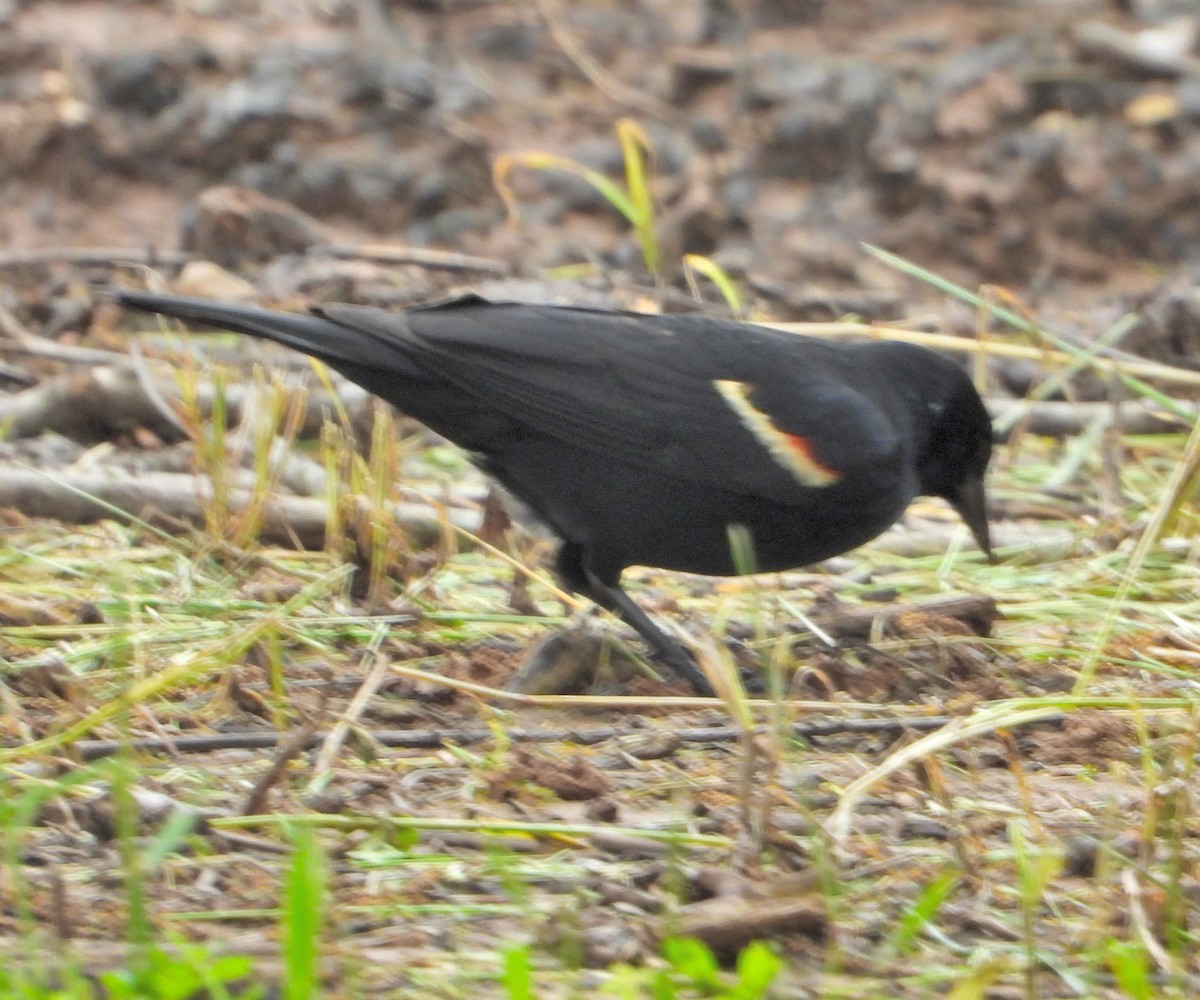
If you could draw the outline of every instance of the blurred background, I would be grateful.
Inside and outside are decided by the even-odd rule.
[[[615,123],[628,118],[650,139],[666,308],[685,252],[708,255],[738,281],[759,312],[783,320],[925,317],[940,328],[972,330],[974,315],[865,256],[859,241],[875,242],[969,287],[1001,284],[1045,318],[1086,335],[1132,307],[1148,317],[1126,345],[1166,361],[1192,359],[1200,334],[1200,53],[1195,0],[1014,0],[952,3],[927,0],[490,0],[0,0],[0,238],[8,254],[78,247],[140,248],[170,274],[179,249],[249,277],[267,297],[326,296],[408,304],[457,286],[502,280],[499,292],[551,295],[510,284],[562,273],[645,276],[638,244],[619,212],[577,174],[516,163],[507,174],[520,211],[515,226],[492,180],[498,158],[529,151],[566,157],[621,181],[624,169]],[[449,250],[487,258],[475,272],[312,251],[366,243]],[[45,321],[44,284],[24,286],[11,259],[5,274],[7,303]]]

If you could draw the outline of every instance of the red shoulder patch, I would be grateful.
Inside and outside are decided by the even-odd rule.
[[[713,385],[746,428],[750,430],[777,463],[796,478],[802,486],[821,487],[831,485],[841,478],[842,473],[823,464],[816,458],[814,448],[809,438],[781,430],[773,422],[769,414],[755,407],[751,400],[752,384],[731,380],[714,380]]]

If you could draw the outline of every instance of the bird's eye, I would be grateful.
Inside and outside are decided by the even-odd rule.
[[[940,402],[929,402],[927,405],[930,412],[934,417],[940,417],[945,410],[945,404]]]

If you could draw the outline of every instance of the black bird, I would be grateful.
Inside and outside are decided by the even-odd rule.
[[[650,620],[619,586],[622,570],[636,564],[714,575],[735,574],[731,529],[749,537],[755,571],[777,571],[819,561],[860,545],[892,525],[917,494],[941,496],[957,510],[984,551],[991,556],[983,480],[992,449],[991,422],[964,368],[928,349],[900,342],[835,343],[750,325],[691,315],[650,315],[569,307],[492,303],[473,296],[403,313],[336,303],[296,314],[188,297],[125,292],[118,299],[127,307],[264,338],[311,355],[462,447],[562,538],[555,567],[566,587],[617,613],[702,695],[712,689],[689,655]]]

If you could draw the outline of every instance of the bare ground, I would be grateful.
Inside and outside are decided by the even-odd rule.
[[[217,500],[198,506],[204,528],[66,524],[59,510],[6,507],[0,639],[8,858],[0,923],[10,957],[65,939],[90,970],[124,962],[129,877],[105,754],[132,739],[138,843],[150,850],[170,808],[199,811],[197,831],[140,875],[155,926],[258,959],[257,978],[278,979],[278,914],[294,816],[321,826],[330,868],[324,966],[328,995],[501,996],[499,948],[532,942],[540,995],[589,995],[624,962],[653,965],[664,934],[695,932],[726,958],[752,937],[768,938],[786,961],[776,996],[832,996],[969,996],[1127,996],[1110,942],[1137,944],[1160,995],[1195,995],[1196,855],[1192,799],[1195,573],[1187,513],[1123,596],[1129,552],[1181,452],[1181,435],[1021,440],[1001,451],[994,486],[1008,561],[994,569],[966,554],[944,561],[946,512],[926,504],[883,543],[816,571],[736,584],[648,572],[631,573],[642,605],[701,633],[716,618],[751,679],[776,662],[797,698],[747,741],[724,709],[661,700],[686,691],[643,678],[585,628],[564,669],[597,703],[498,694],[567,609],[542,581],[514,589],[512,569],[433,530],[432,549],[393,539],[385,558],[360,541],[358,585],[348,587],[343,549],[299,553],[268,545]],[[137,253],[178,288],[184,259],[212,261],[247,280],[246,293],[289,303],[326,296],[390,303],[417,302],[469,284],[499,293],[697,309],[677,266],[683,252],[709,254],[741,283],[758,315],[782,320],[899,319],[921,330],[976,335],[978,316],[862,253],[865,239],[1036,315],[1046,324],[1088,341],[1130,309],[1144,316],[1122,347],[1191,370],[1200,323],[1195,270],[1200,217],[1197,19],[1190,3],[748,4],[643,2],[624,4],[97,3],[0,3],[0,289],[7,363],[38,390],[67,375],[57,413],[81,396],[77,347],[125,353],[130,325],[102,301],[106,287],[144,281]],[[516,171],[523,225],[511,227],[490,178],[497,156],[536,148],[620,175],[614,121],[635,118],[654,140],[665,278],[649,282],[621,220],[587,187],[561,175]],[[132,422],[89,415],[80,443],[9,441],[5,461],[67,472],[182,451],[185,475],[214,469],[196,421],[174,429],[150,407]],[[479,483],[403,422],[404,494],[478,512]],[[839,634],[832,650],[807,637],[801,620],[875,606],[888,623]],[[1034,723],[955,736],[992,703],[1016,697],[1045,715]],[[997,398],[1037,383],[1035,366],[994,361],[987,381]],[[925,606],[946,593],[994,597],[998,621]],[[927,933],[899,933],[940,877],[954,880]],[[192,270],[188,290],[229,295],[225,277]],[[539,550],[500,534],[495,539],[534,566]],[[410,252],[403,264],[363,249],[368,242]],[[1092,706],[1067,699],[1083,670]],[[1100,381],[1075,383],[1074,395],[1106,398]],[[41,801],[49,777],[80,787]],[[66,250],[114,248],[82,262]],[[921,609],[887,617],[896,598]],[[431,263],[430,250],[474,258]],[[879,768],[863,799],[850,794]]]

